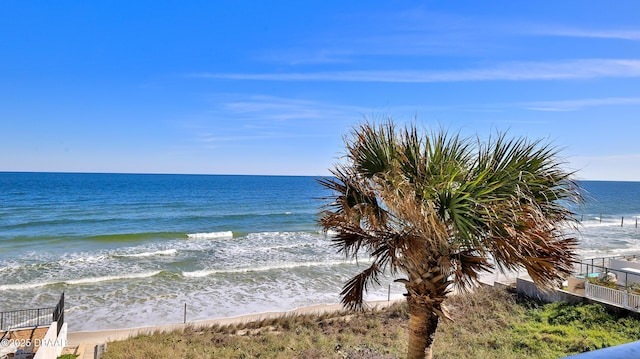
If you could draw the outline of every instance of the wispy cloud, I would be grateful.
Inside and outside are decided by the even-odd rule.
[[[592,98],[588,99],[569,100],[559,101],[552,101],[530,102],[523,105],[529,110],[542,111],[560,112],[567,111],[574,111],[589,107],[604,106],[627,105],[640,105],[640,98]]]
[[[370,61],[372,57],[423,56],[453,55],[467,57],[480,53],[484,54],[496,50],[497,44],[487,39],[502,35],[506,32],[497,32],[495,27],[485,22],[480,22],[476,19],[459,15],[440,13],[420,7],[402,10],[378,12],[362,11],[355,13],[341,13],[332,19],[334,24],[312,33],[305,34],[294,43],[283,43],[283,48],[273,48],[255,56],[258,60],[293,65],[353,63],[361,60]]]
[[[351,115],[363,111],[363,109],[355,106],[344,106],[309,100],[261,95],[255,95],[253,96],[243,96],[237,99],[227,101],[217,104],[218,109],[222,112],[246,119],[275,120],[280,121],[314,119],[319,119],[342,118],[347,114]]]
[[[353,62],[356,55],[353,49],[346,50],[334,47],[326,48],[323,47],[319,48],[294,48],[282,50],[272,50],[268,53],[257,56],[257,59],[261,61],[281,63],[291,65],[328,64],[340,64]]]
[[[224,128],[217,128],[213,131],[197,132],[193,132],[193,141],[197,143],[202,143],[204,148],[213,149],[223,148],[231,146],[235,147],[241,144],[252,142],[273,141],[284,140],[294,138],[304,137],[304,135],[288,132],[268,127],[250,129],[245,126],[232,127],[232,126]]]
[[[636,41],[640,40],[640,30],[633,29],[631,30],[623,30],[615,29],[616,30],[595,29],[559,28],[550,27],[548,28],[543,28],[534,30],[533,33],[543,35],[547,35],[569,37],[594,38],[605,39],[610,39],[629,40]]]
[[[353,119],[365,113],[365,109],[355,106],[348,106],[296,98],[290,98],[262,95],[217,94],[209,96],[211,108],[206,115],[190,127],[189,131],[192,135],[195,142],[206,143],[208,147],[250,142],[299,138],[308,138],[335,135],[337,127],[341,131],[344,123],[351,123]]]
[[[423,70],[392,70],[370,71],[346,71],[295,73],[200,73],[188,75],[191,77],[217,79],[267,81],[322,81],[345,82],[379,82],[412,83],[457,82],[488,81],[515,81],[585,79],[613,77],[640,77],[640,60],[634,59],[582,59],[562,62],[520,62],[503,64],[488,68],[437,71]]]

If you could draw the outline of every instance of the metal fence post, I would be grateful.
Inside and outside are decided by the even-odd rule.
[[[625,289],[628,285],[628,272],[625,272]]]
[[[105,342],[104,344],[100,344],[95,346],[94,349],[94,359],[100,359],[105,352],[107,348],[107,344]]]

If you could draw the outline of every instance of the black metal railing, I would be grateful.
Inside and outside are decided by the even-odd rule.
[[[51,325],[51,314],[55,308],[50,307],[48,308],[43,308],[19,310],[12,311],[0,312],[0,330],[4,331],[12,329],[28,327]]]
[[[58,334],[64,322],[64,294],[63,292],[56,307],[51,307],[0,312],[0,331],[6,331],[12,329],[32,327],[42,326],[46,326],[50,325],[52,321],[57,321],[58,329]]]
[[[54,322],[57,322],[57,333],[59,334],[63,324],[64,324],[64,316],[65,300],[65,296],[64,292],[63,292],[57,305],[54,309],[53,314],[53,318],[52,318]]]
[[[580,273],[585,273],[582,271],[586,268],[587,274],[591,267],[591,272],[593,272],[593,268],[606,268],[608,265],[610,260],[614,259],[618,259],[620,260],[625,259],[636,260],[640,260],[640,254],[624,254],[626,255],[609,256],[605,257],[589,258],[583,259],[579,262],[580,266]]]

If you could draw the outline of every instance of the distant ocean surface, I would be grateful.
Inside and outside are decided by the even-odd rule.
[[[317,304],[339,302],[342,285],[368,262],[364,256],[359,264],[338,254],[316,224],[323,196],[327,195],[313,177],[36,173],[0,173],[0,293],[1,311],[54,306],[61,292],[67,293],[66,319],[72,331],[123,328],[182,322],[186,303],[188,321],[202,320],[293,308]],[[640,230],[634,225],[640,216],[640,182],[585,182],[580,183],[588,192],[588,203],[574,210],[582,221],[580,252],[585,257],[640,252]],[[368,294],[368,300],[386,299],[391,277]],[[402,297],[402,286],[391,284],[392,298]]]

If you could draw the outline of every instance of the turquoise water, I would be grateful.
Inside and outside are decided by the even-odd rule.
[[[0,288],[5,310],[54,305],[59,293],[66,291],[69,330],[104,329],[182,322],[185,302],[188,307],[188,321],[275,310],[284,310],[307,305],[337,302],[342,283],[357,270],[356,265],[337,254],[315,223],[324,192],[312,177],[86,174],[24,173],[0,173]],[[373,298],[386,296],[386,289],[381,289]]]
[[[337,254],[315,223],[324,193],[313,177],[161,175],[21,173],[0,173],[0,293],[4,310],[9,310],[53,305],[62,291],[67,293],[67,321],[72,331],[119,328],[182,322],[185,302],[189,321],[292,308],[314,304],[338,302],[342,284],[358,270],[358,265]],[[640,215],[640,183],[604,182],[583,182],[591,197],[586,205],[575,210],[582,219],[581,252],[586,256],[640,252],[640,230],[635,228],[635,218]],[[369,294],[369,299],[386,299],[389,280]],[[392,297],[400,297],[403,289],[393,284]],[[619,226],[622,215],[627,219],[624,227]]]

